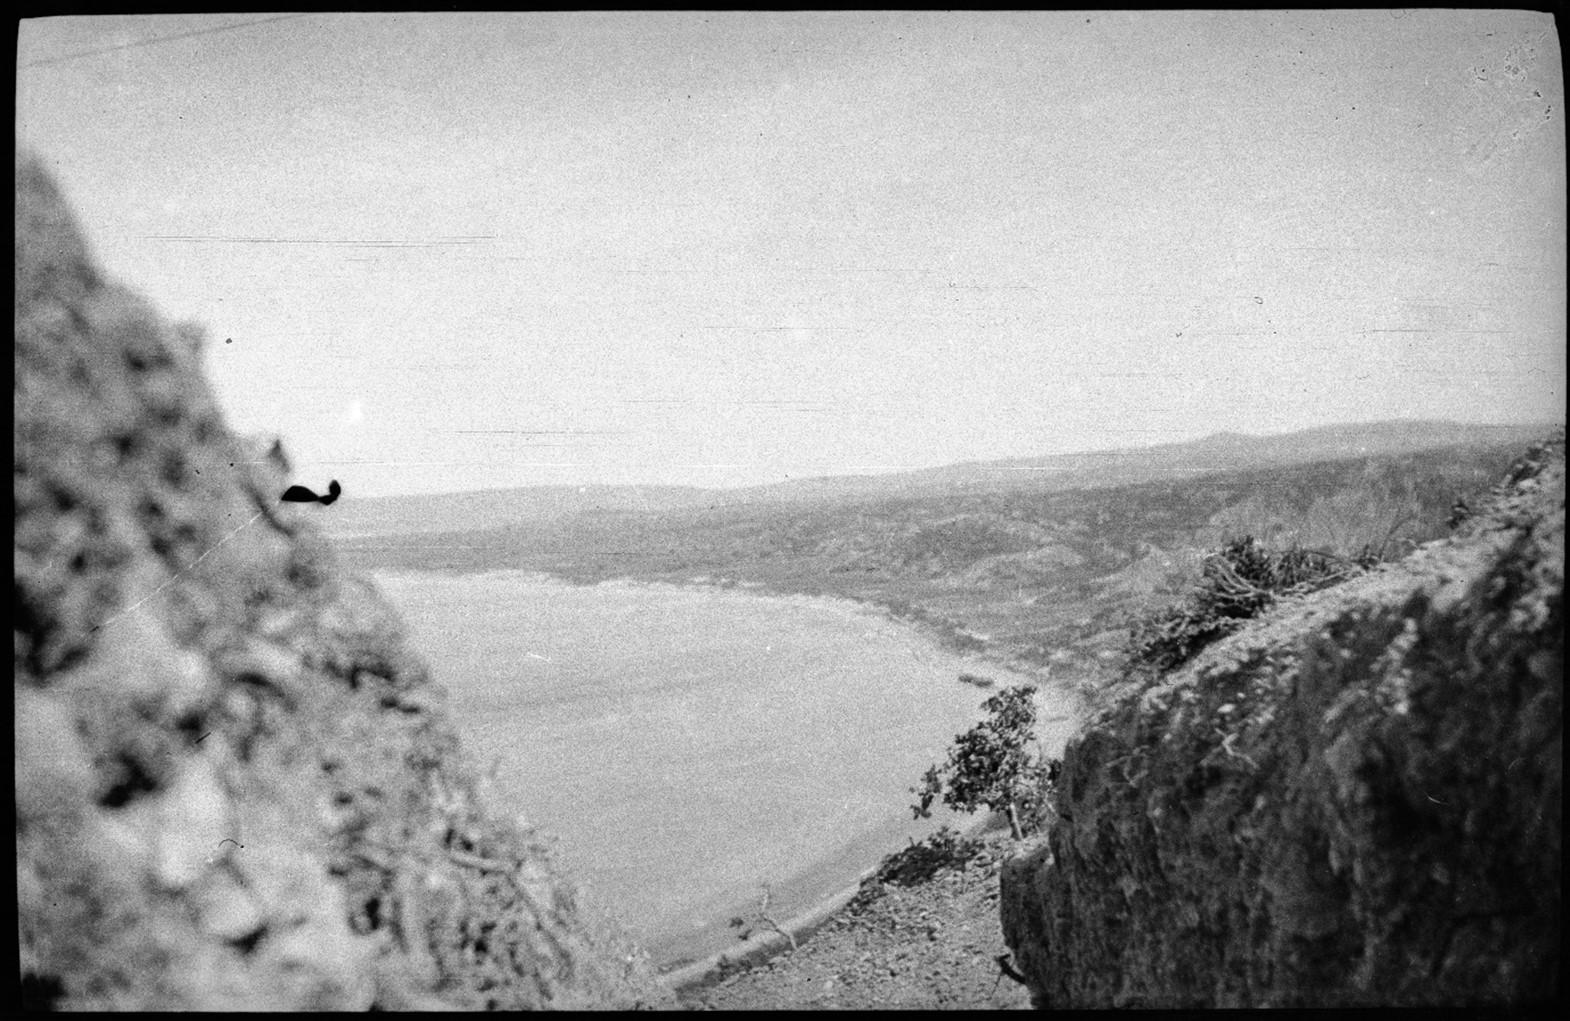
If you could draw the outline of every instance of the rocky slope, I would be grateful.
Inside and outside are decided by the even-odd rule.
[[[1059,789],[1059,817],[1042,840],[1002,870],[1001,913],[1006,938],[1041,1007],[1255,1007],[1387,1005],[1514,1005],[1557,1000],[1560,993],[1564,506],[1563,434],[1519,462],[1488,512],[1394,564],[1299,601],[1280,603],[1263,618],[1154,682],[1132,683],[1105,704],[1067,749]]]
[[[36,161],[17,161],[15,353],[15,667],[18,918],[24,997],[30,1005],[80,1009],[351,1009],[373,1007],[616,1007],[668,1003],[638,952],[581,904],[526,824],[490,814],[420,660],[405,647],[397,618],[370,587],[341,571],[311,516],[331,509],[278,503],[291,479],[228,432],[199,371],[199,333],[169,326],[136,297],[102,279],[57,191]]]
[[[996,820],[1001,829],[945,844],[929,840],[886,858],[877,873],[864,881],[854,899],[813,932],[799,934],[800,946],[754,963],[729,969],[680,990],[681,1003],[696,1010],[1028,1009],[1031,1000],[1023,987],[1001,970],[996,958],[1007,954],[998,925],[998,866],[1011,844],[1005,822]]]

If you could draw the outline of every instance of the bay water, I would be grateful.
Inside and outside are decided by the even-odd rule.
[[[497,806],[555,836],[556,857],[601,908],[622,922],[662,965],[696,959],[736,945],[738,934],[728,919],[753,913],[767,888],[772,917],[782,920],[841,890],[882,856],[944,823],[966,823],[939,809],[930,822],[912,819],[910,790],[930,764],[942,761],[954,736],[981,718],[986,691],[957,680],[961,671],[992,677],[1000,687],[1026,678],[944,651],[923,634],[872,609],[845,600],[766,596],[744,591],[623,583],[576,586],[523,572],[502,571],[480,574],[378,573],[375,580],[408,623],[412,640],[432,667],[466,748],[480,768],[494,770]],[[1043,743],[1054,755],[1069,732],[1064,702],[1045,689]]]

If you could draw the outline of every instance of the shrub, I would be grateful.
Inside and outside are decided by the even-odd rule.
[[[1033,686],[1016,684],[982,703],[989,716],[970,730],[956,737],[944,766],[933,765],[925,772],[921,786],[910,788],[919,800],[911,807],[916,818],[929,818],[932,801],[941,794],[945,804],[959,811],[973,812],[983,807],[1006,813],[1015,839],[1023,836],[1022,818],[1034,824],[1039,821],[1056,764],[1045,761],[1026,746],[1033,740],[1036,711]]]
[[[927,882],[943,870],[959,868],[983,851],[985,846],[982,841],[964,836],[946,824],[919,842],[912,842],[907,848],[886,857],[880,864],[875,876],[878,882],[891,885],[912,886]]]
[[[1257,544],[1251,535],[1233,541],[1205,558],[1199,583],[1186,599],[1137,620],[1132,626],[1127,651],[1128,665],[1166,672],[1193,658],[1201,649],[1233,631],[1284,596],[1300,595],[1333,585],[1379,562],[1381,554],[1367,545],[1353,558],[1296,546],[1277,552]]]

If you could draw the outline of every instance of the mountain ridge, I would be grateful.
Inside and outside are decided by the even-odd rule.
[[[692,486],[607,484],[530,486],[455,492],[359,498],[347,494],[334,513],[321,516],[324,529],[333,536],[451,532],[496,527],[518,521],[545,520],[585,514],[662,511],[747,504],[851,502],[888,497],[1005,490],[1058,491],[1095,488],[1236,469],[1284,466],[1353,457],[1412,453],[1444,447],[1529,441],[1552,426],[1401,419],[1376,422],[1336,424],[1277,434],[1255,435],[1223,431],[1193,440],[1135,448],[1115,448],[1029,457],[966,462],[890,474],[824,476],[730,489],[710,489]]]

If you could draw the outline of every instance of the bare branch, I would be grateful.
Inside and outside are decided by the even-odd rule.
[[[780,925],[768,912],[768,907],[771,895],[768,885],[764,883],[762,896],[757,910],[756,917],[769,928],[787,939],[793,951],[799,948],[794,936]]]

